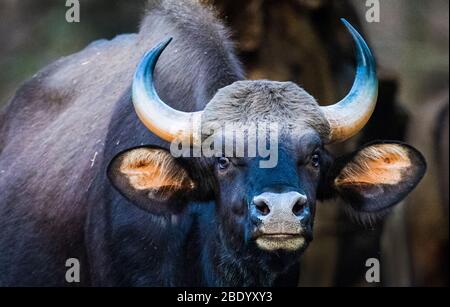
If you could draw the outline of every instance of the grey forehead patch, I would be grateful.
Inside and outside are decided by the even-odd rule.
[[[233,123],[241,125],[263,122],[276,122],[283,128],[296,129],[300,127],[307,127],[315,129],[322,137],[326,138],[329,134],[330,127],[326,119],[321,111],[317,102],[314,98],[303,89],[291,82],[263,81],[239,81],[221,89],[217,93],[205,108],[202,117],[202,126],[206,128]]]

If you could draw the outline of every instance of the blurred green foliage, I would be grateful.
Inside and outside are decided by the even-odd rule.
[[[68,23],[65,19],[66,11],[65,0],[0,0],[0,38],[2,42],[0,46],[0,105],[6,102],[11,96],[18,85],[46,65],[62,56],[70,54],[79,50],[94,40],[102,38],[111,38],[118,34],[129,32],[135,32],[145,8],[145,0],[80,0],[81,12],[81,23]]]

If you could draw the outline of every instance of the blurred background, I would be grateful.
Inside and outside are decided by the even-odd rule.
[[[350,220],[335,202],[319,204],[316,220],[315,239],[304,257],[300,286],[423,286],[448,285],[448,156],[449,12],[449,0],[380,0],[380,22],[369,23],[366,18],[366,0],[209,0],[217,9],[219,15],[231,29],[240,57],[246,68],[248,79],[294,80],[316,97],[322,105],[330,104],[341,98],[350,88],[354,75],[353,42],[338,18],[345,17],[364,33],[376,56],[379,68],[380,92],[377,109],[369,125],[351,142],[332,148],[335,152],[354,150],[358,145],[376,139],[391,139],[405,141],[415,146],[425,154],[429,165],[427,175],[417,189],[385,219],[375,225],[363,226]],[[111,38],[122,33],[136,32],[147,0],[81,0],[81,23],[68,23],[65,19],[66,11],[65,0],[0,0],[0,107],[7,103],[21,83],[46,65],[63,56],[79,51],[91,41],[102,38]],[[368,284],[365,280],[365,260],[372,257],[379,259],[381,264],[381,284]]]

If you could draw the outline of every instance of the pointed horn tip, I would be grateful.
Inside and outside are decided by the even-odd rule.
[[[160,56],[173,39],[172,37],[168,37],[161,41],[157,44],[151,49],[146,52],[139,63],[138,64],[138,68],[142,66],[152,66],[151,62],[152,63],[156,64]],[[141,70],[137,69],[135,76],[141,72]]]
[[[162,51],[164,51],[168,45],[172,42],[173,38],[172,37],[168,37],[160,41],[151,49],[147,52],[147,54],[156,53],[162,53]]]
[[[357,36],[361,36],[360,34],[352,24],[344,18],[340,18],[341,21],[350,32],[352,35]]]
[[[351,31],[351,32],[356,31],[355,29],[349,21],[346,21],[348,20],[344,18],[340,18],[340,20],[345,27]]]
[[[348,30],[353,37],[356,44],[357,48],[362,48],[364,53],[367,54],[370,63],[374,66],[375,66],[375,60],[371,49],[362,35],[357,31],[353,25],[344,18],[340,18],[341,22],[345,25]]]
[[[170,44],[173,40],[173,37],[169,37],[165,38],[162,42],[163,45],[166,46]]]
[[[163,50],[165,50],[168,45],[172,42],[173,38],[174,37],[167,37],[158,44],[153,50],[159,50],[159,51],[161,54]]]

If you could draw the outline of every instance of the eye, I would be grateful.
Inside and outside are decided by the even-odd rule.
[[[320,165],[320,155],[316,153],[317,154],[314,154],[311,158],[311,163],[313,167],[318,168]]]
[[[229,164],[230,166],[230,161],[229,159],[224,157],[219,157],[217,161],[219,168],[223,170],[224,169],[228,168]]]

